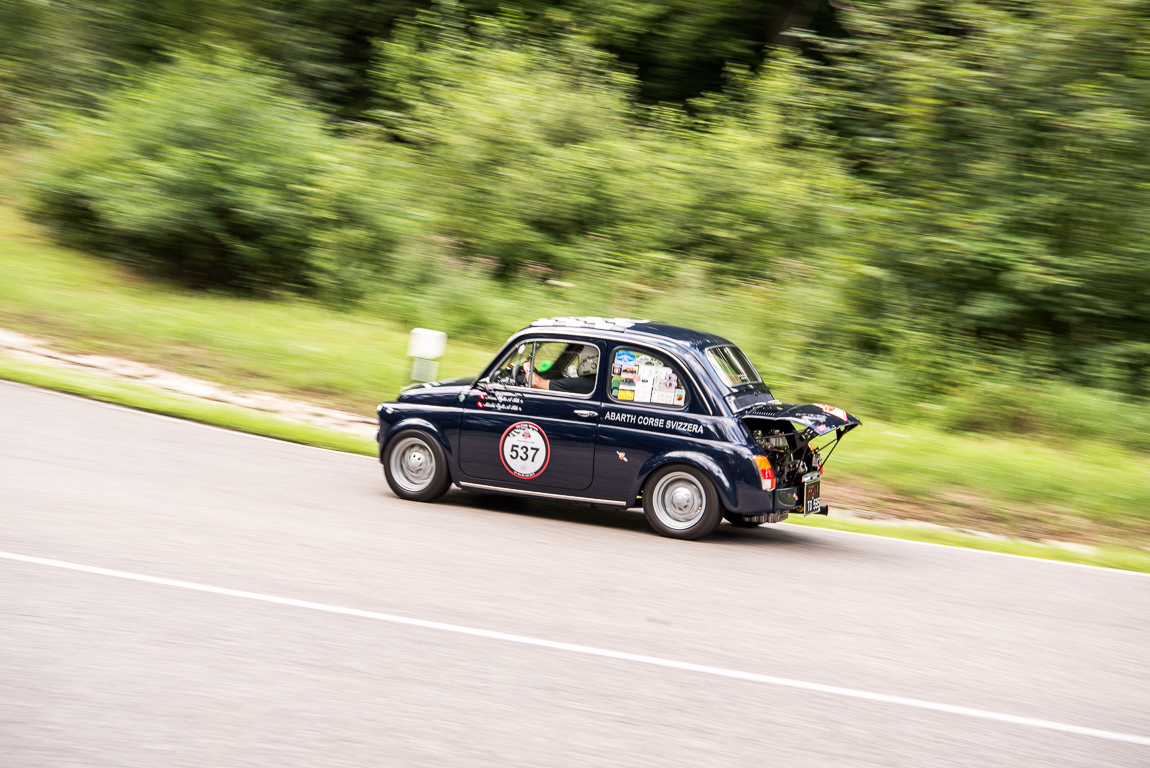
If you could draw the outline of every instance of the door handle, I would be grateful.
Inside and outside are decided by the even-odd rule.
[[[573,411],[575,415],[585,418],[597,418],[598,414],[596,411],[590,410],[577,409]]]

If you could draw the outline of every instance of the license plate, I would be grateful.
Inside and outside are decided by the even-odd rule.
[[[803,490],[803,515],[817,514],[821,508],[821,500],[820,496],[821,486],[821,476],[817,475],[804,477]]]

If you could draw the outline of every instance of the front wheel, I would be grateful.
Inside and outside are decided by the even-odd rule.
[[[385,476],[390,487],[397,496],[404,499],[427,502],[436,500],[446,492],[451,482],[445,455],[435,438],[421,430],[411,429],[399,432],[389,440],[385,448],[382,462]]]
[[[644,514],[648,522],[657,533],[674,538],[691,540],[700,538],[713,532],[722,519],[722,509],[713,483],[697,469],[684,465],[670,465],[655,471],[647,481],[643,495]]]

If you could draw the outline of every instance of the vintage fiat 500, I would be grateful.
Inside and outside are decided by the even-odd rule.
[[[586,317],[542,319],[512,336],[487,368],[475,378],[445,380],[407,388],[396,401],[378,406],[380,458],[389,487],[401,498],[429,502],[442,496],[452,483],[466,490],[512,494],[623,509],[641,505],[651,528],[665,536],[691,540],[711,533],[724,518],[738,527],[780,522],[791,513],[828,514],[820,493],[823,464],[841,437],[861,422],[842,409],[822,404],[798,405],[778,402],[739,347],[718,336],[660,322]]]

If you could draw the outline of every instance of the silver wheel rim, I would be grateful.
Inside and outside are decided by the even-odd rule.
[[[416,437],[409,437],[401,439],[391,452],[389,465],[392,477],[396,484],[407,493],[420,493],[430,485],[435,475],[435,457],[430,447],[423,439]]]
[[[706,510],[706,498],[703,488],[696,478],[685,472],[672,472],[660,479],[653,490],[652,499],[653,510],[659,521],[669,529],[684,530],[691,528],[701,520]]]

